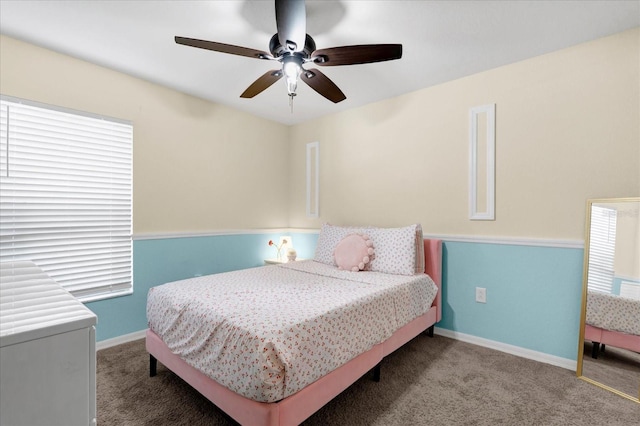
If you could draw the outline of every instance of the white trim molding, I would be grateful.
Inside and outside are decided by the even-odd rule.
[[[319,156],[319,142],[317,142],[307,143],[306,148],[306,216],[312,218],[319,218]]]
[[[511,245],[531,246],[565,248],[580,249],[584,249],[584,240],[546,239],[523,237],[487,236],[465,235],[425,234],[425,238],[441,239],[446,242],[456,242]],[[211,237],[227,235],[275,234],[289,234],[293,233],[304,234],[319,234],[320,230],[313,228],[265,228],[261,229],[240,229],[214,230],[198,232],[178,232],[156,233],[141,233],[132,235],[134,241],[162,239],[204,237]]]
[[[524,348],[495,341],[475,336],[457,332],[446,329],[435,327],[434,332],[439,335],[461,341],[473,344],[528,359],[556,366],[575,371],[577,367],[577,361],[548,354]]]
[[[315,229],[291,228],[264,228],[260,229],[239,229],[213,230],[197,232],[175,232],[153,233],[138,233],[133,235],[133,240],[147,240],[162,239],[181,238],[204,237],[209,237],[229,235],[241,235],[264,234],[304,233],[319,233],[319,230]]]
[[[474,220],[495,220],[495,103],[471,108],[469,115],[470,124],[469,139],[469,219]],[[479,201],[478,192],[484,193],[485,197],[484,204],[484,210],[480,211],[478,207]],[[479,168],[483,163],[486,169],[479,180]],[[478,133],[480,124],[486,131],[485,136]],[[482,115],[485,119],[484,124],[478,121]],[[478,152],[484,144],[485,152]]]
[[[517,356],[575,371],[577,367],[577,361],[519,347],[475,336],[457,332],[446,329],[435,327],[435,334],[461,341],[511,354]],[[127,343],[145,338],[147,329],[108,339],[96,343],[96,350],[100,350]]]
[[[138,340],[145,338],[147,329],[119,336],[113,338],[100,341],[96,343],[96,350],[106,349],[107,348]]]
[[[513,245],[524,246],[547,247],[561,248],[584,249],[584,241],[582,240],[543,239],[522,237],[485,236],[463,235],[445,235],[425,234],[424,238],[440,239],[446,242],[457,242],[483,244],[490,244]]]

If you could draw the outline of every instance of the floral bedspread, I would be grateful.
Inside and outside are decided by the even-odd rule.
[[[587,306],[586,323],[593,326],[608,330],[621,332],[634,335],[640,335],[640,300],[622,297],[615,295],[593,291],[589,291],[587,297]]]
[[[148,295],[147,314],[149,327],[166,343],[170,350],[192,366],[234,392],[256,401],[274,402],[291,395],[388,338],[400,327],[428,311],[437,292],[437,287],[427,275],[406,276],[369,272],[350,272],[309,260],[274,266],[261,267],[182,280],[151,288]]]

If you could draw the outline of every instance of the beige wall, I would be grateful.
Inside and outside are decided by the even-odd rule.
[[[220,229],[285,227],[318,228],[322,222],[392,226],[421,222],[427,234],[507,236],[543,238],[583,239],[585,199],[640,195],[640,30],[636,29],[581,45],[288,128],[284,126],[174,91],[151,83],[2,36],[0,40],[0,93],[8,95],[129,120],[134,123],[134,234],[173,232],[203,232]],[[468,221],[468,108],[496,102],[496,221]],[[320,141],[320,219],[308,219],[305,215],[305,143]]]
[[[478,235],[570,239],[584,239],[585,202],[588,198],[640,196],[640,30],[636,29],[366,106],[294,126],[291,130],[291,162],[295,166],[290,182],[290,226],[315,228],[324,222],[339,224],[371,224],[391,227],[421,221],[426,234]],[[468,216],[468,117],[470,107],[496,103],[496,221],[469,221]],[[320,141],[320,219],[308,219],[305,215],[305,143]]]
[[[2,94],[128,120],[134,124],[134,234],[177,232],[199,232],[224,229],[286,227],[288,219],[287,207],[288,127],[193,97],[117,72],[3,36],[0,40],[0,90]]]

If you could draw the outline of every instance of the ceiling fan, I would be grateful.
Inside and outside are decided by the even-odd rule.
[[[343,46],[316,50],[316,46],[312,37],[306,33],[306,13],[304,0],[275,0],[277,33],[273,35],[269,43],[270,53],[249,48],[209,41],[176,36],[175,43],[225,53],[265,60],[274,60],[281,64],[280,68],[268,71],[251,84],[239,97],[252,98],[262,92],[284,76],[291,105],[296,92],[299,78],[318,93],[334,103],[342,102],[347,96],[327,77],[316,68],[306,69],[302,66],[309,63],[321,66],[333,66],[363,64],[399,59],[402,57],[402,44],[379,44]]]

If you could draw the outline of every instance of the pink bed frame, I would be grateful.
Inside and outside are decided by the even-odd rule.
[[[593,354],[597,354],[600,346],[595,344],[604,344],[624,349],[626,349],[640,353],[640,336],[628,334],[620,332],[603,329],[591,326],[592,325],[585,324],[585,339],[594,342],[594,351],[592,353],[592,357],[597,358]]]
[[[425,257],[425,271],[438,286],[439,290],[430,310],[398,330],[388,339],[296,393],[275,403],[256,402],[229,390],[203,374],[172,353],[163,341],[149,329],[146,335],[146,348],[150,355],[159,361],[175,374],[180,377],[239,423],[245,425],[298,425],[318,410],[381,362],[383,358],[438,322],[441,318],[442,240],[424,239]]]

